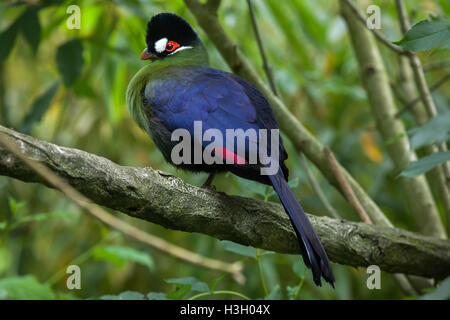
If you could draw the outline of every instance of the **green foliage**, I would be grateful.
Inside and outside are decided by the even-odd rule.
[[[58,70],[63,78],[63,82],[68,86],[72,86],[80,75],[81,74],[84,62],[83,53],[83,46],[82,42],[78,39],[72,39],[65,43],[60,46],[57,51],[56,61],[57,61]]]
[[[16,21],[10,25],[7,29],[0,34],[0,44],[1,42],[0,51],[0,63],[8,57],[14,45],[17,36],[20,29],[19,28],[19,21]]]
[[[445,152],[438,152],[426,157],[424,157],[417,161],[410,162],[401,173],[400,176],[409,177],[414,177],[422,174],[427,172],[433,168],[445,162],[450,160],[450,150]]]
[[[326,286],[316,289],[299,256],[277,254],[197,234],[183,233],[134,219],[129,221],[142,229],[204,256],[228,262],[242,260],[246,284],[238,284],[230,275],[181,262],[164,253],[132,245],[131,240],[111,232],[75,206],[60,193],[34,184],[25,184],[0,176],[0,281],[18,277],[30,283],[48,279],[42,286],[46,297],[65,299],[180,299],[245,299],[249,298],[302,299],[391,299],[404,297],[393,277],[385,274],[379,293],[366,289],[364,271],[333,265],[338,280],[335,291]],[[149,166],[179,176],[191,184],[202,185],[205,175],[187,173],[169,166],[151,141],[131,120],[124,103],[125,89],[130,79],[145,63],[138,58],[145,45],[145,28],[148,18],[156,12],[170,11],[181,15],[191,22],[208,49],[213,67],[229,70],[218,52],[181,1],[114,1],[105,3],[92,0],[79,1],[82,14],[81,30],[67,30],[67,2],[61,0],[39,1],[38,7],[20,3],[13,6],[0,4],[0,122],[54,143],[74,147],[104,156],[124,166]],[[382,141],[373,130],[373,118],[367,110],[367,100],[343,21],[338,15],[338,1],[279,1],[253,1],[264,45],[280,96],[294,115],[324,144],[331,148],[345,167],[369,192],[395,225],[412,230],[416,227],[402,201],[403,191],[397,182]],[[219,16],[226,30],[263,78],[265,78],[245,1],[222,0]],[[445,85],[432,92],[438,107],[439,117],[423,127],[410,130],[413,148],[449,139],[445,130],[450,90]],[[323,215],[325,211],[307,181],[294,148],[287,137],[283,137],[289,155],[290,185],[307,212]],[[279,200],[271,187],[222,173],[213,181],[217,189],[228,194],[252,197],[275,202]],[[446,31],[439,20],[429,20],[413,27],[403,45],[424,49],[445,48],[448,42],[439,40]],[[415,21],[425,20],[430,14],[444,16],[450,7],[447,0],[426,3],[421,0],[407,0],[408,9],[416,12]],[[357,217],[348,205],[315,168],[311,167],[326,196],[343,218],[358,221]],[[398,25],[395,7],[378,1],[383,13],[383,30],[389,39],[398,38]],[[78,264],[82,271],[82,290],[68,291],[65,285],[66,267],[70,264]],[[393,83],[398,72],[396,56],[382,50]],[[448,69],[427,73],[427,81],[432,84],[444,76]],[[426,61],[450,59],[448,50],[440,50]],[[407,114],[404,118],[408,129],[415,126]],[[417,31],[419,26],[432,31],[421,36]],[[4,289],[0,298],[6,298]]]
[[[151,292],[147,294],[147,299],[152,300],[167,300],[166,294],[158,292]]]
[[[0,63],[7,58],[14,45],[17,35],[21,32],[28,43],[33,53],[36,54],[39,45],[41,33],[41,27],[38,16],[39,8],[29,8],[21,15],[4,31],[0,35]]]
[[[0,279],[0,299],[32,300],[39,299],[55,299],[55,295],[49,285],[45,285],[40,283],[34,276],[28,275],[27,276],[17,277],[9,277]]]
[[[403,47],[404,50],[412,51],[425,51],[437,48],[442,49],[450,49],[450,20],[445,18],[440,17],[438,18],[433,18],[430,20],[424,20],[417,23],[405,34],[404,38],[397,42],[393,42]]]
[[[433,143],[439,144],[446,141],[450,140],[450,112],[447,112],[429,120],[424,126],[418,127],[409,130],[411,148],[415,150],[428,144]]]
[[[38,16],[38,9],[30,8],[25,12],[21,18],[22,27],[22,31],[24,36],[30,47],[33,53],[36,54],[38,49],[41,33],[41,27]]]
[[[105,295],[99,298],[102,300],[143,300],[147,298],[142,294],[138,292],[130,291],[126,291],[124,292],[123,292],[118,295]]]
[[[281,295],[281,288],[279,284],[278,284],[274,286],[268,295],[265,296],[265,300],[272,300],[279,299]]]
[[[239,255],[252,258],[256,258],[256,253],[255,248],[254,248],[250,246],[246,246],[235,243],[231,241],[224,240],[223,242],[222,240],[222,244],[225,250],[235,253]]]
[[[305,278],[307,270],[308,270],[305,264],[299,259],[293,266],[293,270],[296,275],[301,279]]]
[[[209,287],[206,283],[202,282],[197,279],[193,277],[185,277],[187,278],[170,279],[166,280],[167,283],[175,285],[178,288],[189,286],[190,290],[191,291],[206,292],[211,291]]]
[[[153,271],[155,267],[154,262],[152,258],[149,254],[145,252],[139,251],[130,247],[109,245],[98,245],[93,250],[92,255],[95,260],[102,261],[107,261],[111,263],[117,267],[123,267],[127,261],[131,261],[142,264],[147,267],[151,271]]]
[[[50,106],[53,99],[59,87],[59,83],[57,81],[45,92],[34,101],[29,111],[25,117],[21,126],[19,130],[24,133],[29,134],[34,124],[38,123],[44,115]]]

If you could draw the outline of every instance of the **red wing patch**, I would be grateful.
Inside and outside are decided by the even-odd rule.
[[[248,164],[248,163],[245,158],[238,155],[227,149],[222,147],[222,148],[215,147],[213,150],[220,155],[222,155],[223,158],[229,162],[232,162],[233,164],[242,165]]]

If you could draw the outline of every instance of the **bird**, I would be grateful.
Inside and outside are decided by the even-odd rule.
[[[288,184],[289,171],[284,162],[288,156],[280,136],[275,146],[249,136],[245,137],[245,149],[243,153],[234,148],[214,147],[211,154],[224,159],[222,163],[217,162],[211,163],[190,161],[178,162],[173,160],[173,151],[178,142],[172,137],[175,131],[182,129],[190,134],[192,153],[184,159],[193,160],[196,150],[204,151],[207,147],[206,141],[195,138],[195,123],[201,123],[202,135],[209,129],[216,129],[225,136],[227,131],[237,129],[267,131],[267,137],[273,137],[278,127],[277,121],[269,103],[261,91],[248,81],[232,73],[210,67],[208,53],[203,43],[188,22],[176,14],[163,12],[155,15],[148,21],[145,40],[146,46],[141,55],[141,59],[150,61],[133,76],[129,83],[126,94],[126,104],[131,115],[140,127],[147,132],[167,162],[177,167],[189,171],[210,173],[204,187],[210,185],[216,173],[229,172],[246,179],[253,180],[273,187],[289,217],[296,234],[305,265],[312,270],[313,280],[316,285],[322,286],[322,278],[334,287],[335,277],[329,260],[325,250],[307,216]],[[262,174],[262,170],[267,168],[267,157],[277,165],[271,174]],[[266,160],[249,161],[251,156],[262,151],[267,155]]]

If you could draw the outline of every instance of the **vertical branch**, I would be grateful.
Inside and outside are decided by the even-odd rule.
[[[429,88],[427,83],[422,65],[418,56],[414,52],[410,52],[408,56],[412,70],[413,70],[415,82],[420,95],[420,97],[427,111],[429,117],[432,118],[437,116],[436,108]],[[402,0],[395,0],[396,5],[402,32],[405,33],[409,30],[410,26],[407,16],[406,11],[404,4]],[[450,166],[448,162],[442,165],[446,178],[448,186],[450,186]],[[439,151],[443,152],[447,151],[447,146],[445,142],[442,142],[438,147]]]
[[[396,108],[382,59],[373,37],[366,28],[361,27],[361,23],[357,19],[347,1],[341,0],[341,10],[347,24],[365,88],[367,92],[370,105],[377,122],[377,127],[384,141],[395,140],[386,147],[397,171],[401,171],[407,163],[416,159],[416,155],[410,149],[405,128],[401,122],[395,118]],[[409,208],[415,219],[417,225],[422,233],[446,239],[446,234],[441,222],[437,208],[426,180],[423,175],[413,178],[400,178]],[[402,137],[397,139],[393,137]]]
[[[402,57],[403,62],[400,66],[403,71],[405,87],[405,92],[407,96],[411,96],[415,95],[412,78],[413,78],[420,93],[419,97],[426,109],[418,107],[413,107],[412,109],[417,125],[423,125],[431,118],[435,117],[437,114],[431,94],[431,91],[428,87],[422,66],[419,59],[415,53],[411,53],[408,57],[410,64],[410,68],[408,66],[404,61],[405,58]],[[450,233],[450,190],[447,185],[450,185],[450,170],[447,162],[430,171],[426,176],[430,184],[437,184],[440,195],[447,217],[447,233]],[[404,4],[402,0],[395,0],[400,25],[403,35],[409,30],[410,26]],[[444,141],[439,147],[432,145],[424,147],[424,155],[430,155],[439,151],[445,151],[448,149]],[[446,82],[449,74],[440,81],[436,83],[436,87]],[[411,76],[411,67],[414,77]]]

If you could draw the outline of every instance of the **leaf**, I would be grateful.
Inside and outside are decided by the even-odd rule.
[[[305,276],[306,270],[307,272],[307,268],[306,266],[302,260],[298,259],[293,266],[293,270],[296,275],[300,278],[304,278]]]
[[[9,55],[14,45],[15,40],[19,31],[19,26],[20,16],[15,22],[10,25],[7,29],[0,34],[0,63],[4,61]]]
[[[97,98],[97,95],[95,91],[90,84],[88,79],[85,79],[81,80],[77,80],[74,86],[74,91],[77,96],[95,99]]]
[[[29,111],[26,115],[23,121],[19,130],[24,133],[29,134],[34,124],[38,123],[46,112],[50,106],[53,99],[59,87],[59,83],[56,82],[44,93],[35,100]]]
[[[105,295],[100,297],[101,300],[142,300],[146,299],[146,296],[138,292],[132,291],[126,291],[121,293],[118,295]]]
[[[153,292],[151,292],[147,294],[147,299],[150,300],[167,300],[166,295],[165,293]]]
[[[273,300],[279,297],[280,291],[280,285],[278,284],[272,288],[270,292],[264,299],[267,300]]]
[[[431,119],[424,125],[413,129],[408,131],[411,136],[410,141],[412,150],[414,150],[419,148],[430,143],[440,143],[446,141],[450,139],[450,112],[445,113]]]
[[[26,204],[24,201],[18,202],[13,198],[12,197],[8,197],[8,202],[10,210],[13,216],[17,213],[18,210],[26,205]]]
[[[191,291],[191,285],[187,284],[188,285],[184,285],[178,288],[174,291],[167,294],[166,297],[168,299],[179,300],[181,299],[187,294]]]
[[[21,26],[21,30],[26,40],[30,46],[34,54],[36,54],[39,45],[41,33],[41,27],[38,16],[38,10],[33,8],[27,10],[20,18]]]
[[[223,272],[215,279],[214,279],[208,283],[208,284],[210,291],[212,291],[216,288],[215,287],[217,284],[226,274],[227,273]]]
[[[419,298],[421,300],[446,300],[450,299],[450,277],[447,277],[438,287],[438,288],[431,292],[424,295]]]
[[[55,299],[55,295],[51,289],[49,285],[44,285],[38,282],[38,281],[35,277],[31,275],[25,276],[18,276],[6,278],[0,280],[0,299],[34,300],[42,299],[48,300]]]
[[[290,300],[293,300],[295,296],[297,293],[297,292],[299,285],[293,287],[287,286],[286,289],[287,295]]]
[[[246,246],[239,244],[230,241],[225,240],[221,242],[225,250],[244,256],[252,258],[256,258],[256,249],[250,246]]]
[[[146,266],[151,270],[155,269],[154,268],[154,263],[152,258],[148,253],[139,251],[129,247],[121,246],[116,246],[112,245],[106,246],[102,245],[95,247],[92,254],[93,254],[94,259],[99,260],[107,261],[111,263],[117,267],[121,267],[125,265],[126,261],[131,261],[139,263]]]
[[[403,39],[394,43],[399,45],[404,49],[410,51],[427,51],[435,48],[446,49],[450,49],[450,20],[445,18],[439,17],[441,18],[435,18],[431,20],[424,20],[417,23],[405,34]]]
[[[177,287],[181,287],[186,285],[190,285],[191,286],[190,290],[194,291],[203,292],[207,292],[211,291],[207,284],[201,281],[194,277],[186,277],[184,278],[169,279],[164,282],[169,283],[174,285]]]
[[[56,58],[59,73],[62,75],[63,81],[66,86],[72,86],[80,75],[83,67],[84,62],[83,55],[83,47],[82,42],[78,39],[74,39],[65,43],[58,48]]]
[[[414,177],[422,174],[427,172],[433,168],[449,160],[450,160],[450,150],[445,152],[439,152],[423,158],[417,161],[410,162],[400,174],[400,176],[409,177]]]

